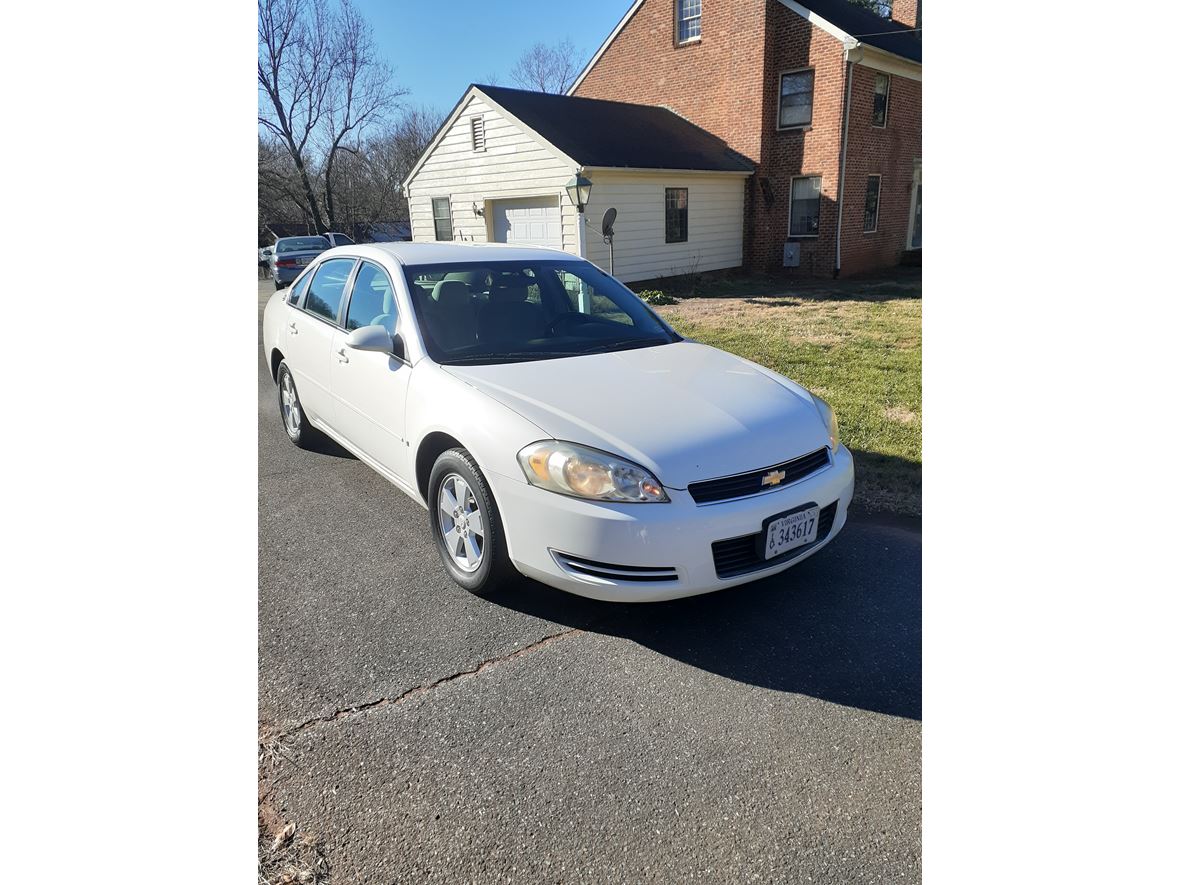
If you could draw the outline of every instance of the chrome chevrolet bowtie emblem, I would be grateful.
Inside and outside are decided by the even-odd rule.
[[[761,484],[764,486],[770,486],[777,485],[785,479],[786,475],[785,471],[779,470],[775,470],[769,472],[761,478]]]

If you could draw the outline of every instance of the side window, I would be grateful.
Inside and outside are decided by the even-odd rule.
[[[783,73],[780,79],[780,91],[778,128],[783,129],[810,126],[812,121],[813,90],[814,84],[814,69]]]
[[[665,243],[675,243],[688,242],[688,188],[665,188]]]
[[[309,286],[306,300],[302,309],[335,323],[339,314],[347,280],[355,263],[353,259],[343,258],[324,261],[317,270]]]
[[[345,329],[351,331],[365,326],[378,325],[385,327],[392,335],[396,331],[397,313],[396,301],[390,280],[386,273],[374,264],[362,262],[353,287],[346,316]]]
[[[819,214],[821,198],[821,178],[817,176],[793,177],[791,185],[789,219],[789,237],[819,236]]]
[[[891,80],[888,74],[876,74],[873,98],[872,127],[881,128],[886,127]]]
[[[682,43],[701,38],[701,0],[676,0],[678,42]]]
[[[432,198],[435,239],[439,241],[450,241],[454,240],[451,216],[450,201],[449,197]]]
[[[871,175],[867,178],[864,214],[864,233],[875,233],[878,227],[879,203],[881,182],[881,175]]]
[[[312,276],[312,273],[306,273],[295,284],[291,286],[286,301],[293,305],[297,305],[302,297]]]

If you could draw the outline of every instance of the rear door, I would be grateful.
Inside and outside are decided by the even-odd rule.
[[[343,328],[336,331],[332,341],[330,365],[332,392],[336,400],[335,413],[339,432],[363,452],[391,472],[404,479],[408,478],[409,458],[405,437],[405,402],[412,367],[390,354],[352,350],[344,343],[349,332],[368,325],[382,326],[392,335],[397,331],[399,312],[396,296],[386,271],[373,262],[362,261],[356,273],[344,314]]]
[[[285,332],[286,348],[284,352],[294,375],[300,399],[306,412],[312,417],[335,428],[333,402],[330,387],[330,357],[334,334],[339,328],[347,283],[357,262],[352,257],[326,260],[316,268],[303,296],[289,313],[289,320]]]

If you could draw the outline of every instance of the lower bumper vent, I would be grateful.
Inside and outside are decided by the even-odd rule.
[[[676,581],[678,577],[674,567],[631,566],[599,562],[552,551],[555,560],[566,572],[578,577],[596,579],[609,582],[663,582]]]

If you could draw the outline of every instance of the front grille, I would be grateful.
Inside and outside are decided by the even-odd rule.
[[[816,541],[780,555],[771,560],[762,559],[758,546],[762,538],[762,532],[735,538],[714,542],[712,546],[715,568],[718,578],[728,578],[775,566],[798,556],[825,540],[832,528],[837,511],[838,501],[821,508],[819,516]]]
[[[611,582],[657,582],[676,581],[678,577],[674,567],[633,566],[604,563],[552,551],[554,558],[564,570],[576,577],[588,577]]]
[[[825,447],[802,457],[759,470],[716,479],[690,483],[687,488],[696,503],[700,504],[751,496],[765,491],[784,487],[810,476],[829,465],[829,450]],[[763,485],[763,478],[773,471],[781,471],[786,475],[775,485]]]

